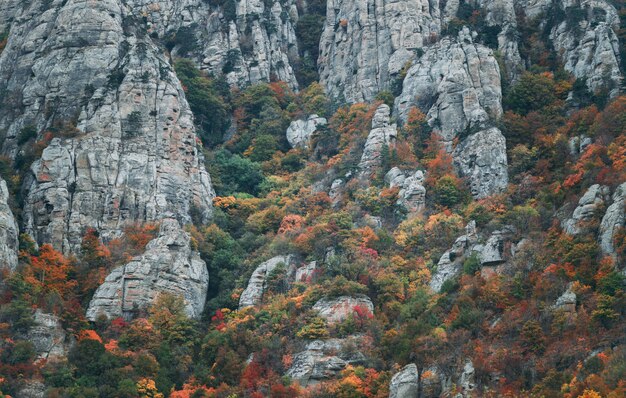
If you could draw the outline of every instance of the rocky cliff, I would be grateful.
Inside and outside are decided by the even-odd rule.
[[[34,129],[41,143],[54,137],[32,165],[24,183],[27,193],[24,208],[24,228],[39,242],[50,242],[67,253],[76,250],[86,226],[98,229],[105,240],[115,237],[126,224],[158,220],[166,213],[173,213],[182,223],[189,223],[192,208],[205,220],[210,216],[213,193],[210,178],[204,167],[188,104],[183,91],[167,60],[145,34],[128,8],[118,1],[108,0],[93,4],[83,1],[22,4],[11,26],[11,37],[0,59],[0,74],[5,79],[2,89],[7,91],[0,113],[0,128],[6,132],[3,151],[13,158],[22,158],[26,150],[22,145],[24,129]]]
[[[18,263],[18,258],[17,254],[19,245],[18,242],[18,234],[19,230],[13,214],[8,204],[9,197],[9,193],[6,182],[0,179],[0,269],[6,268],[12,271],[15,269]]]
[[[185,301],[187,316],[198,317],[204,308],[208,287],[209,277],[206,265],[191,248],[189,235],[182,230],[176,219],[164,219],[160,227],[159,235],[147,245],[145,253],[126,264],[114,269],[106,278],[104,282],[96,291],[89,305],[86,315],[89,320],[96,320],[101,314],[111,319],[122,317],[128,319],[147,309],[158,294],[167,293],[182,296]]]

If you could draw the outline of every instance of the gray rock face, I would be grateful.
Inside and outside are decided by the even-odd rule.
[[[38,380],[28,380],[20,387],[16,394],[16,398],[43,398],[46,396],[46,392],[47,388],[44,383]]]
[[[626,228],[626,182],[619,185],[612,197],[612,203],[608,208],[601,221],[599,232],[599,241],[602,252],[606,255],[615,255],[615,250],[613,242],[616,234],[619,228]]]
[[[382,104],[377,109],[372,120],[372,129],[368,136],[359,165],[360,173],[360,178],[370,178],[374,173],[376,168],[381,165],[381,155],[385,145],[389,148],[393,148],[395,144],[397,136],[397,129],[396,125],[390,123],[390,109],[388,105]]]
[[[241,86],[263,82],[269,82],[273,76],[294,88],[298,87],[291,64],[298,54],[296,37],[294,27],[299,17],[295,1],[274,1],[248,0],[236,1],[234,10],[212,7],[209,2],[201,0],[176,0],[170,1],[156,0],[132,0],[127,2],[134,15],[145,17],[148,32],[161,38],[187,31],[187,36],[183,37],[184,43],[176,45],[173,50],[174,54],[184,55],[186,51],[204,71],[218,75],[223,73],[231,84]]]
[[[494,231],[482,247],[479,253],[479,258],[482,266],[491,266],[500,264],[506,261],[506,260],[511,254],[509,249],[508,253],[505,249],[506,243],[512,234],[512,230],[508,228],[502,230]]]
[[[12,271],[17,267],[18,262],[18,258],[17,254],[19,245],[18,238],[18,234],[19,230],[16,223],[12,212],[8,204],[9,194],[7,187],[6,182],[0,178],[0,269],[6,268]]]
[[[372,301],[366,296],[361,295],[357,296],[343,296],[332,299],[322,298],[313,307],[314,310],[318,311],[319,315],[331,324],[340,322],[344,320],[354,313],[354,308],[358,306],[369,311],[372,315],[374,309]]]
[[[240,296],[239,307],[240,309],[251,306],[255,306],[261,301],[263,294],[267,287],[267,278],[271,273],[280,263],[289,267],[295,258],[291,255],[286,256],[276,256],[258,266],[250,277],[247,287]]]
[[[477,129],[488,127],[489,121],[498,118],[502,115],[500,77],[500,70],[492,50],[479,44],[474,44],[469,30],[465,29],[454,39],[447,37],[435,44],[426,48],[424,54],[408,71],[404,80],[402,93],[395,99],[395,113],[402,122],[406,121],[411,108],[416,106],[426,113],[429,125],[439,133],[449,149],[453,139],[460,133],[468,128]]]
[[[358,347],[359,341],[359,336],[354,336],[344,339],[340,339],[316,340],[308,343],[303,351],[296,353],[293,357],[293,361],[291,367],[287,370],[286,375],[298,381],[301,386],[311,385],[321,381],[338,377],[343,369],[349,364],[358,364],[363,362],[366,358],[362,353],[355,349],[350,349],[350,347]]]
[[[609,197],[609,188],[598,184],[595,184],[590,187],[580,199],[570,219],[565,220],[562,226],[565,232],[571,235],[579,234],[582,230],[581,223],[592,220],[597,217],[599,217],[602,210]]]
[[[389,398],[418,398],[418,374],[416,364],[410,364],[406,366],[392,377],[389,388]]]
[[[58,359],[62,359],[66,357],[70,347],[70,340],[61,325],[59,318],[52,314],[48,314],[44,313],[40,310],[36,310],[34,316],[34,325],[29,331],[26,337],[33,345],[37,354],[37,358],[49,361]]]
[[[430,286],[433,291],[439,292],[446,281],[456,276],[461,270],[463,262],[466,257],[471,251],[477,240],[476,224],[472,220],[465,228],[465,234],[456,239],[451,249],[445,252],[441,257],[437,265],[437,271],[431,276]]]
[[[615,32],[619,27],[619,16],[615,7],[605,0],[566,0],[557,3],[563,11],[570,7],[580,8],[580,20],[576,23],[570,23],[566,20],[554,27],[550,33],[550,37],[557,53],[561,54],[565,70],[571,72],[575,77],[584,79],[589,89],[594,92],[608,84],[611,89],[610,93],[612,97],[618,94],[621,80],[621,75],[619,67],[619,42]]]
[[[169,218],[162,221],[159,234],[155,239],[149,242],[143,255],[136,257],[127,264],[114,269],[96,291],[90,303],[86,314],[87,318],[93,321],[102,313],[110,319],[119,317],[132,318],[136,310],[146,310],[160,293],[168,293],[183,296],[186,305],[185,310],[190,317],[198,317],[204,308],[208,287],[209,277],[206,265],[190,247],[190,236],[182,230],[176,220]]]
[[[576,312],[576,306],[577,298],[576,294],[572,290],[572,283],[570,283],[567,289],[556,301],[554,306],[552,307],[553,309],[562,310],[571,314]]]
[[[436,40],[441,29],[439,0],[398,1],[390,0],[375,1],[371,0],[360,1],[338,0],[328,0],[327,6],[326,20],[320,42],[320,54],[318,62],[321,82],[329,96],[333,98],[344,98],[348,103],[371,101],[379,91],[389,88],[391,82],[405,64],[415,58],[413,50],[424,46],[432,40]]]
[[[295,274],[295,282],[301,282],[308,283],[314,278],[315,274],[318,269],[316,260],[296,269]]]
[[[469,180],[472,196],[476,199],[484,198],[503,191],[507,188],[508,182],[508,177],[506,147],[506,141],[499,129],[494,127],[487,130],[481,131],[468,137],[454,151],[454,162],[459,174]]]
[[[192,207],[205,221],[210,216],[213,191],[199,151],[191,114],[182,89],[167,60],[137,26],[130,9],[115,0],[97,1],[76,0],[67,2],[53,1],[44,13],[42,1],[34,1],[18,10],[11,26],[11,38],[0,58],[0,88],[9,93],[0,109],[0,129],[7,132],[3,152],[16,157],[18,132],[25,126],[31,125],[41,132],[59,122],[76,124],[76,133],[61,134],[51,142],[31,168],[32,174],[25,181],[27,192],[24,208],[24,229],[40,243],[49,242],[66,254],[77,250],[85,227],[95,227],[105,240],[118,236],[124,226],[137,222],[156,221],[171,213],[181,222],[189,224]]]
[[[463,397],[470,397],[472,392],[475,388],[475,380],[474,382],[475,369],[471,360],[467,360],[460,375],[459,380],[459,385],[461,388]]]
[[[426,190],[424,186],[424,173],[420,170],[416,171],[414,174],[407,177],[399,168],[394,167],[386,174],[385,179],[390,188],[400,187],[397,204],[402,206],[410,213],[415,213],[424,209],[425,203]]]
[[[307,120],[298,120],[291,122],[291,123],[286,132],[286,137],[292,148],[303,148],[307,149],[309,146],[311,135],[317,130],[318,126],[322,126],[327,124],[327,120],[324,118],[314,114],[308,117]]]

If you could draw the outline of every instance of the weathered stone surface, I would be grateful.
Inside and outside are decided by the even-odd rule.
[[[328,0],[327,5],[326,20],[320,42],[320,54],[318,62],[321,82],[324,86],[328,95],[333,98],[342,98],[351,103],[373,100],[378,92],[389,88],[394,77],[405,64],[415,57],[413,50],[422,47],[429,42],[437,38],[441,30],[439,1],[397,1],[391,0],[373,1]]]
[[[37,354],[37,359],[41,359],[49,361],[57,359],[62,359],[66,357],[70,347],[71,343],[70,339],[65,332],[58,317],[52,314],[43,313],[41,310],[36,310],[34,314],[34,326],[32,326],[25,337],[32,343]]]
[[[599,241],[602,252],[606,255],[615,255],[615,248],[613,242],[616,234],[619,228],[626,228],[626,182],[618,186],[612,197],[612,203],[607,209],[601,221],[599,232]]]
[[[509,244],[507,250],[507,242],[513,233],[513,230],[510,226],[501,230],[494,231],[483,246],[482,244],[479,254],[479,258],[482,266],[492,266],[500,264],[504,262],[512,255],[511,250],[512,244]]]
[[[506,150],[506,141],[499,129],[494,127],[479,132],[470,136],[457,146],[454,152],[454,162],[460,175],[468,179],[470,184],[470,189],[473,197],[477,199],[484,198],[503,191],[507,188],[508,182],[507,157]]]
[[[462,265],[464,259],[471,251],[477,240],[476,224],[472,220],[465,228],[465,234],[457,238],[451,249],[445,252],[441,257],[437,265],[436,271],[431,277],[430,286],[433,291],[439,292],[444,282],[456,276],[460,272]]]
[[[472,392],[475,388],[475,380],[474,382],[475,369],[471,360],[468,359],[465,364],[461,373],[458,384],[461,388],[461,393],[463,397],[470,397]]]
[[[619,41],[615,32],[619,27],[619,16],[615,7],[605,0],[565,0],[556,3],[563,11],[570,7],[579,8],[580,21],[572,23],[564,20],[552,29],[550,37],[557,53],[561,55],[565,70],[586,81],[588,88],[593,92],[603,88],[608,88],[611,96],[617,95],[621,82]]]
[[[294,258],[291,254],[286,256],[276,256],[259,265],[250,277],[247,287],[240,296],[239,309],[256,305],[261,301],[263,294],[267,287],[267,278],[271,273],[279,264],[283,264],[287,266],[291,265]]]
[[[314,310],[318,311],[319,315],[325,319],[331,324],[340,322],[344,320],[354,313],[354,308],[358,306],[368,311],[373,314],[374,307],[372,301],[367,296],[361,295],[356,296],[343,296],[331,299],[324,298],[319,300],[313,307]]]
[[[389,398],[418,398],[418,374],[416,364],[409,364],[403,368],[400,372],[396,373],[392,378],[389,387]]]
[[[93,321],[102,313],[110,319],[118,317],[132,318],[136,310],[146,310],[159,293],[168,293],[182,296],[185,301],[185,311],[191,317],[198,317],[204,308],[208,287],[209,277],[206,265],[192,249],[189,234],[183,231],[176,220],[170,218],[162,220],[158,237],[149,242],[143,255],[136,257],[127,264],[114,269],[96,291],[88,307],[86,317]]]
[[[76,252],[85,228],[94,226],[105,240],[121,235],[121,229],[132,223],[158,220],[171,212],[181,222],[189,224],[192,207],[206,221],[210,215],[213,193],[194,131],[191,114],[182,89],[167,60],[138,26],[131,9],[116,0],[91,1],[48,2],[34,1],[20,7],[11,25],[11,37],[0,58],[0,89],[9,93],[0,107],[0,130],[7,131],[2,151],[13,158],[18,154],[17,135],[26,126],[33,126],[40,132],[55,126],[65,133],[54,139],[31,168],[32,172],[25,180],[24,229],[40,243],[49,242],[65,253]],[[63,122],[75,124],[77,128],[63,126]]]
[[[404,207],[409,213],[413,213],[421,211],[425,206],[425,202],[426,190],[423,184],[425,179],[424,172],[420,170],[417,171],[413,174],[408,176],[398,168],[394,166],[385,176],[385,182],[388,184],[390,188],[399,187],[397,204]]]
[[[341,202],[343,198],[343,189],[345,185],[344,180],[340,179],[335,179],[332,183],[328,194],[332,202],[332,206],[338,206]]]
[[[408,71],[404,80],[402,92],[395,100],[394,111],[400,121],[405,122],[411,107],[418,106],[427,116],[429,125],[439,133],[449,149],[453,139],[460,133],[467,130],[485,128],[502,114],[500,78],[500,70],[492,50],[482,45],[474,43],[469,31],[465,28],[459,34],[458,38],[445,37],[435,44],[426,48],[424,54]]]
[[[308,148],[311,136],[317,130],[318,126],[322,126],[327,124],[327,120],[324,118],[314,114],[308,117],[307,120],[298,120],[291,122],[291,123],[286,132],[286,137],[292,148]]]
[[[307,283],[311,281],[315,276],[315,274],[318,269],[316,260],[296,269],[295,276],[295,282],[303,282]]]
[[[18,234],[19,230],[16,223],[12,212],[8,204],[9,194],[7,187],[6,182],[0,178],[0,269],[6,268],[12,271],[15,269],[18,263],[18,259],[17,254],[19,245],[18,238]]]
[[[572,314],[576,312],[577,297],[575,293],[572,289],[573,285],[574,284],[570,283],[567,288],[567,289],[556,301],[552,308],[558,310],[562,310],[570,314]]]
[[[364,355],[356,349],[360,344],[360,336],[352,336],[344,339],[315,340],[307,344],[304,350],[295,354],[293,360],[291,367],[287,370],[286,375],[299,382],[300,385],[305,386],[317,383],[324,380],[335,378],[340,376],[340,372],[349,364],[356,365],[361,363],[366,359]]]
[[[609,188],[598,184],[595,184],[590,187],[580,199],[577,206],[573,212],[571,218],[565,220],[562,226],[565,232],[571,235],[576,235],[582,231],[581,224],[600,217],[600,212],[604,210],[604,207],[609,197]]]
[[[390,110],[389,106],[385,104],[381,104],[377,109],[372,120],[372,129],[368,136],[359,165],[360,175],[361,178],[370,178],[374,173],[376,168],[381,165],[382,150],[387,146],[387,148],[393,148],[395,144],[397,136],[397,129],[396,125],[390,123]]]
[[[292,65],[298,56],[297,43],[294,26],[298,19],[298,11],[295,1],[280,1],[244,0],[235,2],[234,10],[227,10],[223,7],[216,8],[205,0],[175,0],[171,1],[157,0],[127,0],[134,15],[145,17],[149,34],[161,37],[172,36],[185,30],[188,34],[173,49],[174,54],[187,55],[195,59],[200,68],[216,75],[224,74],[230,84],[241,86],[263,82],[269,82],[273,77],[286,83],[293,88],[298,88]]]
[[[46,395],[46,390],[47,388],[43,382],[39,380],[27,380],[21,385],[15,396],[17,398],[44,398]]]

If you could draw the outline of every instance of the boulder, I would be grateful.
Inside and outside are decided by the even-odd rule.
[[[262,298],[263,294],[267,287],[267,279],[271,272],[280,264],[284,264],[286,267],[292,265],[294,258],[291,254],[286,256],[276,256],[259,265],[254,271],[249,280],[247,287],[240,296],[239,307],[241,309],[259,304]]]
[[[418,398],[418,374],[416,364],[410,364],[405,366],[402,370],[394,375],[393,376],[390,382],[389,389],[389,398]]]
[[[453,278],[458,275],[462,268],[463,261],[471,252],[473,247],[477,240],[476,224],[472,220],[465,228],[465,234],[456,239],[452,247],[442,255],[437,265],[437,268],[430,281],[430,286],[433,291],[439,292],[445,281]]]
[[[291,122],[291,123],[286,132],[286,137],[292,148],[302,148],[306,149],[309,147],[310,139],[314,132],[317,130],[318,126],[323,126],[327,124],[327,120],[314,114],[309,116],[307,120],[298,120]]]
[[[366,310],[371,314],[373,314],[374,309],[372,301],[366,296],[362,295],[356,296],[343,296],[331,299],[325,298],[321,299],[314,304],[313,309],[317,311],[321,317],[331,324],[340,322],[344,320],[354,313],[356,307],[360,307]]]
[[[162,221],[158,236],[149,242],[143,255],[135,257],[127,264],[113,269],[96,291],[88,307],[86,317],[94,322],[101,313],[111,319],[122,317],[129,319],[135,316],[138,311],[146,311],[158,294],[167,293],[183,296],[185,303],[185,311],[189,317],[198,317],[202,313],[207,295],[209,277],[206,265],[197,252],[192,251],[190,235],[183,230],[175,219],[167,218]]]
[[[590,187],[580,199],[577,206],[573,212],[571,217],[563,222],[562,226],[565,232],[571,235],[575,235],[581,233],[584,222],[588,222],[600,217],[600,213],[604,210],[604,206],[609,198],[609,187],[595,184]]]
[[[307,343],[304,350],[294,354],[291,366],[286,372],[286,376],[298,381],[301,386],[308,386],[322,381],[339,377],[342,370],[348,365],[355,365],[364,363],[366,359],[364,355],[356,349],[361,343],[361,336],[352,336],[344,339],[315,340]]]

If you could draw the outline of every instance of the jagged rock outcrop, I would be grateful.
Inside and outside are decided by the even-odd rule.
[[[341,202],[343,198],[343,189],[345,185],[345,181],[341,179],[335,179],[332,183],[328,194],[333,206],[338,206]]]
[[[575,293],[572,289],[573,285],[572,283],[569,283],[567,289],[562,295],[558,297],[555,303],[552,308],[556,310],[561,310],[566,312],[572,314],[576,313],[576,309],[577,297]]]
[[[292,65],[298,55],[297,39],[295,32],[295,24],[298,19],[298,11],[295,1],[277,1],[245,0],[224,4],[219,8],[204,0],[176,0],[172,1],[128,0],[127,2],[134,15],[145,18],[147,31],[152,36],[167,40],[175,36],[173,53],[190,56],[195,59],[200,68],[214,75],[224,74],[229,83],[239,86],[269,81],[274,78],[286,82],[292,89],[298,87]]]
[[[582,231],[582,223],[587,222],[599,217],[609,197],[609,187],[595,184],[590,187],[580,199],[577,206],[573,212],[572,217],[564,221],[562,226],[565,232],[571,235],[576,235]]]
[[[402,92],[395,100],[394,112],[402,123],[406,121],[411,108],[415,106],[427,114],[428,124],[439,133],[449,149],[453,139],[460,133],[469,129],[475,130],[488,127],[490,122],[500,117],[502,113],[500,78],[500,70],[492,50],[480,44],[475,44],[468,29],[464,28],[456,38],[446,37],[437,43],[426,48],[424,53],[408,71],[404,80]]]
[[[362,156],[358,166],[360,178],[369,178],[373,176],[375,169],[381,165],[382,150],[386,147],[391,149],[395,144],[397,136],[397,128],[396,124],[391,124],[390,119],[390,108],[387,104],[382,104],[377,108],[372,121],[372,129],[369,134],[365,144]]]
[[[353,103],[373,100],[377,93],[390,87],[392,81],[405,64],[416,57],[413,51],[438,38],[441,28],[439,1],[397,1],[391,0],[373,1],[328,0],[327,5],[326,20],[320,41],[320,55],[318,60],[320,80],[330,97]]]
[[[77,0],[66,2],[57,1],[49,2],[35,1],[22,5],[12,22],[10,39],[0,58],[0,88],[8,92],[0,109],[0,130],[7,131],[2,151],[12,157],[17,156],[19,134],[25,126],[32,126],[39,132],[54,128],[58,133],[31,168],[32,172],[25,180],[24,229],[40,243],[49,242],[66,253],[77,251],[85,228],[94,226],[105,240],[118,236],[126,225],[138,222],[157,221],[170,212],[181,222],[190,223],[192,210],[206,221],[210,217],[213,193],[194,131],[191,114],[180,83],[159,48],[143,33],[130,8],[116,0],[90,1]]]
[[[354,313],[355,307],[359,307],[370,312],[368,313],[373,314],[374,309],[373,304],[369,297],[362,295],[358,295],[356,296],[341,296],[333,299],[323,298],[314,304],[313,309],[317,311],[321,317],[325,319],[329,323],[337,323],[344,320]]]
[[[318,269],[316,260],[309,263],[296,269],[295,274],[295,282],[300,282],[307,283],[311,281],[315,276],[315,274]]]
[[[7,187],[6,182],[0,178],[0,269],[5,268],[12,271],[17,267],[18,261],[17,253],[19,248],[18,235],[19,230],[12,212],[8,204],[9,194]]]
[[[298,120],[291,122],[291,123],[286,132],[286,138],[292,148],[303,148],[307,149],[309,146],[311,135],[317,130],[318,126],[323,126],[327,124],[327,120],[326,119],[315,114],[309,116],[306,120]]]
[[[385,179],[390,188],[400,187],[397,204],[404,207],[409,213],[415,213],[424,209],[425,203],[426,190],[423,184],[425,177],[423,171],[419,170],[412,175],[406,176],[399,168],[394,167],[386,174]]]
[[[506,141],[499,129],[494,127],[471,135],[458,145],[454,152],[454,162],[460,176],[468,179],[472,196],[476,199],[484,198],[503,191],[507,188],[508,180]]]
[[[62,326],[59,318],[52,314],[43,313],[41,310],[36,310],[33,317],[34,324],[29,330],[25,338],[33,344],[38,359],[50,361],[57,359],[62,359],[66,357],[71,345],[71,341]]]
[[[343,369],[348,365],[356,365],[362,363],[366,360],[365,356],[355,348],[359,346],[360,341],[360,336],[354,336],[344,339],[315,340],[305,345],[305,350],[297,353],[293,356],[292,364],[285,374],[298,382],[301,386],[305,386],[317,383],[321,381],[338,377]]]
[[[16,398],[44,398],[46,395],[47,386],[40,380],[28,380],[23,382],[19,389],[16,393]]]
[[[474,378],[475,374],[475,369],[473,364],[471,360],[467,360],[464,365],[458,383],[461,389],[461,397],[470,397],[472,392],[476,387]]]
[[[479,251],[479,259],[482,266],[491,266],[500,264],[506,261],[511,255],[511,246],[510,244],[507,250],[507,242],[514,232],[512,227],[507,226],[501,230],[494,231],[483,246],[482,244]]]
[[[618,186],[612,197],[612,203],[607,209],[602,219],[599,230],[599,241],[602,252],[606,255],[615,255],[614,239],[616,234],[620,228],[626,228],[626,182]]]
[[[209,277],[205,262],[192,250],[189,234],[183,230],[175,219],[168,218],[163,220],[157,237],[149,242],[143,255],[136,257],[127,264],[113,269],[96,291],[90,303],[86,314],[87,318],[93,321],[102,313],[110,319],[119,317],[132,318],[136,310],[146,310],[159,294],[166,293],[182,296],[185,301],[185,311],[191,317],[198,317],[204,308],[208,287]]]
[[[472,221],[465,227],[465,234],[456,239],[452,247],[442,255],[437,265],[436,272],[431,276],[430,286],[433,291],[439,292],[446,281],[458,275],[461,270],[463,262],[467,255],[471,252],[473,247],[477,240],[476,222]]]
[[[615,31],[619,29],[620,22],[618,12],[610,2],[603,0],[565,0],[556,3],[555,7],[560,7],[565,18],[552,28],[550,38],[557,53],[561,55],[565,70],[586,81],[588,87],[592,93],[604,88],[609,89],[611,97],[618,94],[621,83],[619,41]]]
[[[389,389],[389,398],[418,398],[418,374],[416,364],[409,364],[393,376],[390,382]]]
[[[284,256],[276,256],[259,265],[252,274],[250,278],[247,286],[240,296],[239,305],[240,309],[256,305],[261,301],[263,294],[267,287],[267,278],[271,273],[279,264],[283,264],[286,266],[291,266],[295,256],[289,255]]]

